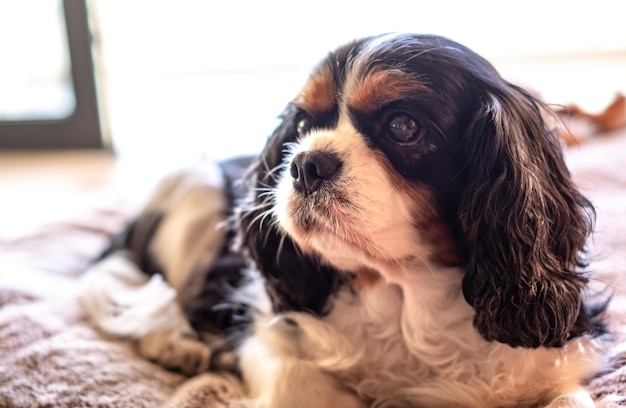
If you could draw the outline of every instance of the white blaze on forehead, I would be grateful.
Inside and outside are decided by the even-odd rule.
[[[368,64],[372,62],[373,58],[373,54],[380,50],[380,49],[383,44],[401,36],[401,33],[391,33],[379,36],[372,39],[365,44],[357,57],[354,61],[353,66],[357,73],[364,69]]]

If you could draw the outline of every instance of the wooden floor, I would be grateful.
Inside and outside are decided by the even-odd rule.
[[[116,159],[111,153],[99,151],[68,151],[66,152],[0,152],[0,238],[6,238],[27,230],[43,222],[68,215],[96,195],[112,186],[115,177]]]

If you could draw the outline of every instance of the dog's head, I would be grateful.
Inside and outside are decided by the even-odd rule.
[[[332,52],[319,64],[302,90],[286,108],[281,123],[270,138],[252,174],[254,194],[242,208],[241,225],[242,240],[265,277],[276,309],[324,313],[328,298],[342,280],[340,270],[374,279],[400,280],[418,264],[457,266],[463,270],[462,290],[466,300],[475,309],[474,325],[484,338],[524,347],[561,346],[580,317],[581,290],[587,279],[578,272],[580,257],[592,225],[593,210],[589,202],[577,191],[564,164],[560,144],[541,117],[547,108],[525,91],[503,80],[488,62],[464,46],[444,38],[427,35],[393,34],[357,40]]]

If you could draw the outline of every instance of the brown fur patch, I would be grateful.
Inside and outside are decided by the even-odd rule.
[[[406,194],[406,199],[412,203],[414,217],[413,221],[414,227],[419,230],[419,234],[423,240],[422,244],[430,248],[432,261],[448,266],[458,266],[464,264],[463,256],[452,236],[452,233],[440,218],[436,209],[432,204],[435,202],[431,194],[426,187],[420,186],[410,182],[395,171],[385,155],[382,152],[378,154],[377,160],[382,164],[393,183]]]
[[[372,269],[366,268],[362,268],[354,273],[351,280],[353,287],[358,290],[366,289],[375,285],[382,278],[379,273]]]
[[[309,80],[304,88],[294,101],[295,105],[311,115],[328,112],[332,110],[336,105],[336,91],[332,73],[327,69],[322,68],[319,72],[313,75]]]
[[[405,73],[398,69],[379,71],[368,74],[363,78],[359,80],[350,92],[347,101],[348,106],[359,111],[370,113],[374,112],[384,105],[403,98],[408,94],[418,91],[424,92],[430,90],[425,84],[413,75]]]

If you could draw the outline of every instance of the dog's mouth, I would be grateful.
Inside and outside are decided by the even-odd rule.
[[[358,208],[336,189],[326,185],[323,189],[309,195],[305,195],[294,189],[290,195],[288,202],[285,208],[286,216],[281,220],[281,224],[289,235],[293,237],[302,244],[313,238],[333,237],[347,244],[358,245],[363,245],[362,239],[357,238]]]
[[[305,195],[290,185],[286,190],[283,197],[277,193],[278,200],[275,210],[279,225],[299,246],[304,252],[318,256],[337,268],[351,271],[364,270],[378,270],[381,265],[406,263],[413,255],[403,250],[391,252],[387,246],[389,241],[385,238],[395,235],[398,229],[391,224],[382,226],[367,219],[372,216],[359,203],[363,199],[356,193],[351,194],[345,191],[340,179],[323,186],[313,193]]]

